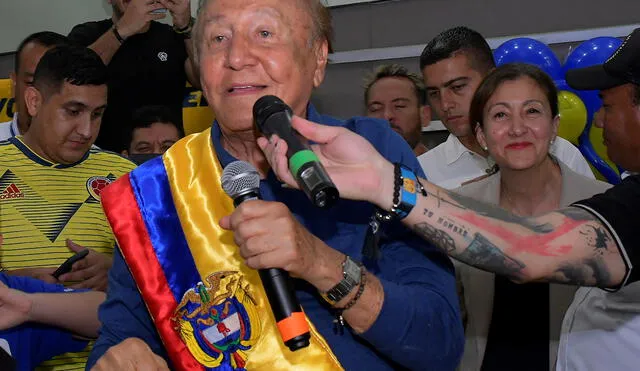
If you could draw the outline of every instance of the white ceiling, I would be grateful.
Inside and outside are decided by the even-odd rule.
[[[372,2],[378,0],[325,0],[328,6],[330,7],[348,5],[360,3]]]

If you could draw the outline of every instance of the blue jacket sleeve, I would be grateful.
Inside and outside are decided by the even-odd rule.
[[[81,351],[87,346],[88,341],[75,338],[72,333],[52,326],[29,322],[5,331],[0,331],[0,339],[7,341],[12,351],[13,355],[24,369],[30,369],[47,360],[64,353]],[[65,292],[77,291],[68,289],[61,285],[49,284],[39,280],[28,277],[13,276],[0,273],[0,280],[11,288],[29,293],[59,293],[63,296]]]
[[[375,264],[377,272],[374,272],[381,282],[384,290],[384,300],[382,308],[374,324],[361,336],[370,343],[381,353],[407,368],[414,369],[453,370],[457,366],[464,347],[464,336],[458,300],[453,266],[447,256],[429,243],[419,238],[398,222],[385,227],[384,238],[381,242],[381,257]],[[398,162],[410,168],[419,176],[425,176],[410,146],[383,121],[366,118],[360,118],[351,121],[352,129],[369,140],[383,156],[392,162]]]
[[[94,346],[87,363],[88,371],[109,348],[118,344],[124,340],[133,337],[140,338],[151,348],[153,352],[162,357],[169,362],[167,355],[140,293],[126,264],[119,249],[115,249],[113,264],[109,274],[108,290],[106,300],[99,308],[99,318],[102,324],[99,336]]]
[[[384,291],[384,300],[382,308],[374,324],[361,336],[370,343],[381,353],[409,369],[424,369],[426,361],[432,370],[454,370],[462,354],[464,338],[458,303],[453,268],[448,258],[438,251],[414,237],[410,237],[405,241],[396,241],[383,246],[381,259],[376,263],[379,271],[375,274],[381,281]]]

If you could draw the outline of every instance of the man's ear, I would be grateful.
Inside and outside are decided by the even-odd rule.
[[[422,129],[423,129],[427,128],[430,124],[432,119],[432,111],[430,106],[428,105],[424,105],[420,107],[420,113],[421,125]]]
[[[122,150],[121,154],[125,157],[128,157],[128,152],[125,148],[125,150]]]
[[[43,102],[43,98],[41,93],[34,86],[28,86],[25,91],[25,103],[29,116],[35,117],[41,109]]]
[[[15,73],[16,72],[11,72],[9,75],[11,82],[12,94],[15,100],[16,88],[17,77]]]
[[[321,84],[325,77],[326,67],[328,63],[329,43],[327,40],[323,40],[323,41],[315,45],[316,64],[314,72],[313,81],[313,85],[315,89]]]

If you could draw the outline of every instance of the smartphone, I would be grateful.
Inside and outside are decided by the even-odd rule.
[[[150,12],[152,14],[166,14],[167,10],[166,8],[159,8],[161,9],[157,9]],[[160,3],[158,2],[156,1],[156,3]]]
[[[78,261],[85,258],[88,255],[89,251],[88,249],[84,249],[66,260],[63,264],[60,265],[57,269],[52,275],[54,278],[58,279],[62,275],[71,271],[73,264]]]

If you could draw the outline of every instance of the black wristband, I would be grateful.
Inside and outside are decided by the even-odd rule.
[[[190,33],[195,23],[195,18],[191,17],[188,23],[185,27],[181,28],[177,28],[174,24],[173,28],[174,32],[178,33],[179,34],[183,34]]]
[[[126,41],[125,40],[119,33],[116,26],[114,25],[112,28],[113,33],[116,38],[119,42],[121,44],[122,44]]]

